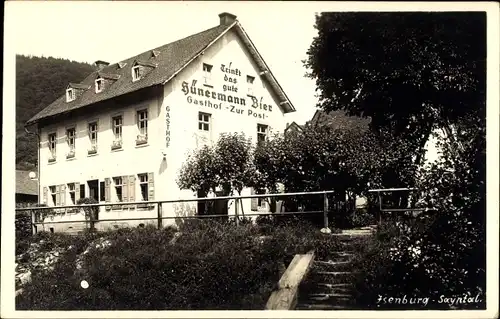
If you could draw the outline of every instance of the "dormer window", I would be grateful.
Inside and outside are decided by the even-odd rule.
[[[95,89],[96,93],[98,93],[102,91],[103,89],[103,79],[101,78],[99,78],[95,80]]]
[[[75,93],[73,88],[70,88],[66,90],[66,100],[67,102],[71,102],[71,101],[75,100]]]
[[[140,67],[141,66],[137,65],[132,68],[132,77],[133,81],[136,81],[140,79]]]

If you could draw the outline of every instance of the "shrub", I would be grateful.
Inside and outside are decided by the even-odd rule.
[[[101,310],[206,309],[263,309],[283,270],[296,253],[304,253],[329,240],[335,240],[333,236],[326,237],[315,228],[302,224],[298,227],[278,226],[273,229],[272,236],[263,236],[258,225],[241,223],[237,228],[233,223],[209,220],[188,219],[179,226],[181,235],[174,244],[170,243],[176,230],[169,228],[159,230],[152,228],[121,229],[103,234],[89,234],[87,238],[80,236],[74,237],[87,242],[100,236],[110,241],[112,245],[104,249],[91,247],[83,257],[84,268],[75,272],[75,262],[77,255],[66,256],[58,263],[54,272],[34,276],[32,282],[25,287],[25,292],[16,299],[18,309],[47,309],[56,310],[73,309]],[[90,288],[83,290],[78,284],[84,279],[89,282]]]

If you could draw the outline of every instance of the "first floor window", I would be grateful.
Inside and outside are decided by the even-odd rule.
[[[199,130],[205,131],[209,131],[210,129],[210,119],[211,115],[209,114],[200,112],[199,115]]]
[[[137,123],[139,130],[139,134],[143,136],[147,136],[148,118],[148,111],[146,110],[141,110],[137,112]]]
[[[69,128],[66,133],[67,139],[67,143],[70,151],[74,151],[75,147],[75,132],[76,132],[75,128]]]
[[[138,177],[139,177],[139,181],[141,193],[142,200],[144,201],[148,201],[148,175],[146,174],[139,174]]]
[[[48,135],[48,144],[49,148],[52,158],[55,158],[56,156],[56,143],[57,145],[56,137],[56,133],[53,133]]]
[[[257,141],[258,145],[260,145],[266,141],[268,130],[268,126],[266,125],[258,124],[257,127]]]
[[[122,136],[122,128],[123,120],[122,116],[115,116],[117,117],[113,117],[112,121],[113,129],[114,136],[116,141],[117,141],[121,140]]]
[[[92,147],[96,147],[97,145],[97,140],[98,126],[97,122],[91,122],[93,123],[89,123],[89,137],[91,144]]]
[[[115,177],[114,180],[115,187],[115,191],[117,198],[118,201],[121,202],[123,201],[123,188],[122,177]]]

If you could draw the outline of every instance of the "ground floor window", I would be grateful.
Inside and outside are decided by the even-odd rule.
[[[148,175],[146,174],[138,174],[139,179],[139,183],[141,192],[141,200],[144,201],[148,201],[149,196],[148,195]]]
[[[123,184],[122,177],[117,177],[113,178],[115,190],[116,195],[118,203],[123,201]]]

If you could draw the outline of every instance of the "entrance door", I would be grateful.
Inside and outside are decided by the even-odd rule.
[[[215,200],[215,214],[218,215],[228,215],[228,200],[226,199],[224,200]],[[216,192],[216,196],[219,197],[219,196],[223,196],[223,193],[221,192]]]
[[[98,180],[91,180],[87,182],[89,190],[89,197],[95,199],[97,203],[98,201],[99,203],[99,189]]]

